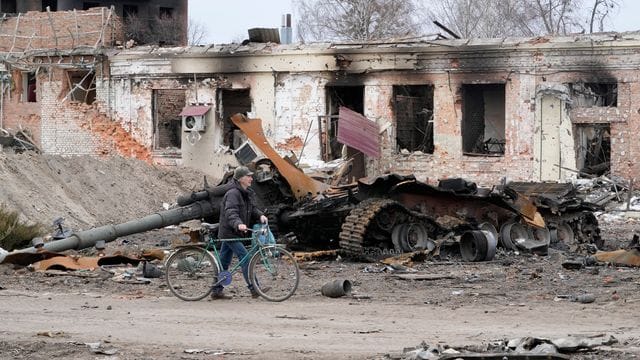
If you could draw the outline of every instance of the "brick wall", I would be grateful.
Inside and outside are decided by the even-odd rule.
[[[99,110],[104,105],[98,103],[90,105],[77,102],[63,101],[67,87],[62,80],[66,78],[63,70],[53,70],[46,78],[41,78],[39,82],[40,94],[39,102],[41,115],[40,123],[41,137],[40,143],[43,151],[50,154],[69,155],[119,155],[147,160],[151,160],[149,148],[135,140],[130,132],[121,127],[121,122],[115,121]]]
[[[29,12],[5,19],[0,25],[0,52],[21,52],[36,49],[70,49],[82,46],[115,46],[117,41],[124,41],[124,35],[122,22],[116,14],[105,8],[95,8],[86,11],[78,10],[74,11],[46,12]]]
[[[41,109],[41,143],[42,149],[45,153],[67,155],[94,155],[103,152],[103,148],[110,147],[101,143],[99,137],[83,129],[80,124],[86,120],[86,114],[76,110],[70,102],[60,103],[60,94],[63,86],[62,75],[59,71],[57,79],[40,83],[42,96],[40,99]]]

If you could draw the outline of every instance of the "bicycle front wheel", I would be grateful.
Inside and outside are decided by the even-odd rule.
[[[273,245],[271,246],[261,247],[251,258],[249,266],[249,272],[251,281],[256,292],[261,296],[267,300],[277,302],[286,300],[294,294],[299,284],[299,269],[296,261],[291,253],[278,246]]]
[[[212,289],[212,285],[217,278],[218,272],[218,265],[214,257],[206,250],[200,247],[186,247],[175,252],[167,259],[165,270],[165,277],[170,291],[177,297],[186,301],[195,301],[200,300],[209,295]]]

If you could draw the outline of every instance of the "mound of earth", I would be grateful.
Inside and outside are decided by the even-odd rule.
[[[143,161],[129,158],[115,157],[98,158],[87,156],[63,157],[59,156],[41,155],[29,152],[21,154],[0,153],[0,178],[2,185],[0,193],[0,205],[11,211],[19,212],[22,222],[50,225],[55,218],[63,217],[65,227],[78,230],[109,224],[121,223],[163,210],[168,205],[174,203],[178,195],[194,190],[201,189],[203,185],[204,173],[188,168],[173,168],[151,165]],[[208,179],[210,183],[215,183],[215,179]]]

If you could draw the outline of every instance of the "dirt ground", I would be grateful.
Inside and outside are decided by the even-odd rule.
[[[592,265],[576,270],[564,269],[562,263],[579,255],[551,249],[547,257],[499,251],[491,262],[463,263],[456,251],[443,251],[440,257],[414,264],[408,269],[388,267],[380,263],[357,263],[340,257],[300,263],[302,278],[296,295],[282,304],[251,298],[238,274],[227,291],[235,297],[230,300],[184,302],[171,295],[162,278],[122,282],[112,272],[124,268],[73,272],[35,272],[23,267],[0,263],[0,358],[29,359],[69,358],[78,359],[114,358],[123,359],[385,359],[411,358],[411,350],[424,344],[434,347],[496,352],[502,341],[526,337],[545,339],[607,339],[604,345],[565,354],[573,359],[631,359],[640,357],[640,326],[636,318],[640,280],[637,268]],[[48,223],[57,216],[64,216],[68,225],[78,229],[128,220],[161,210],[164,203],[172,203],[177,195],[202,184],[202,175],[191,171],[176,172],[125,159],[64,158],[0,154],[0,203],[21,212],[26,220]],[[107,251],[159,248],[169,249],[169,243],[186,237],[177,226],[121,238],[108,244]],[[607,250],[623,247],[640,228],[638,221],[628,217],[599,216]],[[320,286],[334,279],[349,279],[353,285],[352,295],[334,299],[321,296]],[[585,303],[570,301],[573,296],[592,294],[596,301]],[[403,273],[426,275],[424,280],[408,280],[398,277]],[[139,271],[132,267],[125,269],[140,275]]]

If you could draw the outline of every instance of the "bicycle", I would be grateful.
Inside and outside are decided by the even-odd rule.
[[[297,289],[299,282],[299,268],[293,255],[280,244],[276,244],[267,224],[255,225],[251,231],[251,237],[230,239],[219,239],[215,236],[219,224],[202,223],[204,243],[199,243],[184,245],[170,255],[166,262],[165,269],[165,278],[171,292],[177,297],[186,301],[196,301],[207,297],[216,285],[228,286],[231,282],[233,274],[239,270],[245,262],[249,260],[248,273],[253,287],[260,296],[267,300],[277,302],[284,301],[293,295]],[[225,241],[251,241],[251,246],[247,254],[241,260],[226,272],[221,269],[219,252],[215,245]]]

